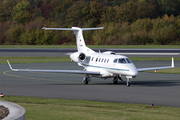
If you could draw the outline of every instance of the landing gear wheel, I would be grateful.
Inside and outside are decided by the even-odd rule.
[[[83,78],[82,82],[84,82],[84,84],[88,84],[91,80],[89,76],[87,75],[86,74]]]
[[[113,84],[117,84],[119,82],[117,81],[112,81],[115,83]]]
[[[129,87],[130,86],[130,82],[127,82],[127,86]]]
[[[88,84],[88,80],[87,79],[89,78],[85,78],[84,84]]]
[[[117,84],[118,82],[118,77],[116,75],[113,80],[114,84]]]

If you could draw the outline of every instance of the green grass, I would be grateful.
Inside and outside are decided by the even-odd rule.
[[[88,47],[93,48],[180,48],[180,45],[87,45]],[[77,48],[77,45],[0,45],[0,48]]]
[[[131,104],[120,103],[98,102],[91,101],[75,100],[54,99],[46,98],[25,97],[11,96],[5,96],[4,98],[0,98],[0,99],[18,104],[25,108],[26,112],[26,119],[29,120],[67,120],[71,119],[76,120],[85,120],[83,119],[90,120],[179,120],[180,118],[180,108],[172,107],[157,106],[157,105],[152,109],[151,105]]]
[[[12,63],[46,63],[61,62],[70,62],[71,58],[70,60],[70,57],[0,57],[0,64],[7,64],[7,61],[5,60],[9,60],[11,64]]]

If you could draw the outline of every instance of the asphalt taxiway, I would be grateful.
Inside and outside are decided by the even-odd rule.
[[[97,78],[91,78],[92,81],[87,85],[85,85],[81,82],[83,77],[83,75],[59,73],[50,73],[28,72],[14,72],[10,70],[7,64],[0,64],[0,92],[2,92],[6,95],[19,96],[29,96],[50,98],[69,99],[87,100],[98,101],[112,102],[129,103],[152,104],[165,106],[180,107],[180,74],[168,74],[150,73],[140,72],[137,77],[131,80],[131,86],[129,87],[126,86],[126,79],[124,76],[123,79],[125,81],[119,81],[117,85],[113,85],[112,79],[105,80]],[[42,69],[52,69],[81,70],[83,69],[73,62],[67,62],[65,63],[44,63],[22,64],[12,64],[12,68],[20,68],[25,69],[23,68]],[[152,67],[170,66],[172,61],[134,61],[134,63],[137,68]],[[175,66],[180,68],[180,62],[175,60]]]

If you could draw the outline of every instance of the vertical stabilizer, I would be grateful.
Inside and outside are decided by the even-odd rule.
[[[83,35],[83,30],[80,28],[76,27],[72,27],[72,29],[76,29],[78,30],[74,30],[74,33],[76,38],[77,48],[78,52],[93,52],[90,48],[89,50],[87,46],[86,48],[86,46]]]
[[[77,48],[78,52],[84,52],[84,53],[88,52],[93,53],[94,51],[86,46],[83,35],[83,31],[86,30],[92,30],[105,29],[103,27],[97,28],[81,28],[77,27],[67,28],[47,28],[43,27],[42,29],[49,30],[69,30],[74,31],[74,33],[76,37]]]

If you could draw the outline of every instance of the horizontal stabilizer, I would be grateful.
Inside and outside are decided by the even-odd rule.
[[[69,30],[73,31],[84,30],[95,30],[104,29],[104,27],[94,28],[81,28],[77,27],[67,28],[48,28],[44,27],[41,29],[48,30]]]
[[[74,31],[78,29],[66,28],[48,28],[44,27],[41,29],[48,30],[69,30]]]

